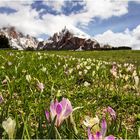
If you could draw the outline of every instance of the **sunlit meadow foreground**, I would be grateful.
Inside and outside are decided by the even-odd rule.
[[[140,76],[140,69],[139,62],[129,63],[124,61],[120,62],[107,61],[95,59],[91,56],[92,52],[86,52],[84,57],[71,56],[72,52],[67,52],[67,55],[54,52],[49,53],[45,52],[32,52],[12,51],[0,51],[0,139],[12,138],[19,139],[90,139],[88,140],[101,139],[111,140],[118,139],[136,139],[140,138],[140,84],[139,80]],[[76,53],[80,56],[82,52]]]

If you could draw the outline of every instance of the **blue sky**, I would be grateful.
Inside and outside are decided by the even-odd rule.
[[[15,1],[9,0],[0,0],[0,19],[2,19],[0,23],[0,27],[7,26],[14,26],[20,31],[26,34],[29,34],[41,38],[45,39],[49,36],[53,35],[53,33],[61,31],[65,26],[69,29],[76,33],[80,34],[84,34],[85,36],[89,35],[89,36],[94,38],[98,41],[103,44],[110,44],[114,46],[124,45],[127,46],[131,46],[135,49],[140,49],[140,1],[138,0],[79,0],[74,0],[76,1],[68,0],[44,0],[40,1],[30,0],[13,0]]]
[[[132,30],[137,26],[140,24],[140,4],[136,4],[135,2],[130,2],[128,8],[128,13],[124,15],[117,17],[112,17],[106,20],[102,20],[98,18],[96,18],[96,22],[90,23],[88,27],[90,27],[86,30],[84,31],[89,32],[90,32],[91,35],[95,35],[101,33],[102,33],[109,29],[113,31],[114,32],[123,32],[126,28],[130,28],[128,29]],[[90,31],[91,28],[96,30],[92,30]]]

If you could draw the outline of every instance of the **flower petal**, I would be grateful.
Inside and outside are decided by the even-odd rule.
[[[101,133],[100,132],[96,132],[96,140],[103,138],[102,137]]]
[[[56,107],[56,111],[57,115],[60,115],[63,109],[61,104],[59,102],[58,105]]]
[[[90,130],[90,128],[88,128],[88,140],[94,140],[94,137]]]
[[[64,114],[64,118],[67,118],[72,112],[73,111],[72,106],[67,104],[66,109]]]
[[[107,128],[107,124],[105,118],[102,119],[101,128],[101,135],[104,137],[106,134]]]
[[[13,120],[9,117],[7,120],[2,122],[2,125],[6,132],[7,132],[10,139],[13,139],[13,137],[15,130],[16,124],[15,120]]]
[[[0,94],[0,104],[3,102],[3,98]]]
[[[88,116],[86,116],[84,121],[83,122],[86,127],[90,127],[90,128],[96,125],[96,126],[99,125],[99,120],[98,116],[97,116],[93,118],[92,118]]]
[[[90,122],[90,117],[88,116],[86,116],[84,122],[83,120],[83,124],[87,127],[90,127],[89,120]]]
[[[64,111],[63,109],[64,113],[63,111],[63,117],[66,118],[72,113],[73,109],[71,103],[68,99],[65,98],[64,97],[60,103],[63,107]]]
[[[61,102],[60,103],[64,109],[65,109],[65,108],[67,104],[67,99],[63,97]]]
[[[116,119],[116,112],[109,106],[108,105],[107,112],[109,113],[113,119]]]
[[[45,114],[46,118],[49,123],[50,121],[50,114],[46,109]]]
[[[54,101],[52,101],[50,107],[50,112],[52,121],[55,117],[56,115],[56,108],[58,104],[58,101],[56,100]]]
[[[115,137],[112,135],[105,137],[105,139],[103,140],[115,140]]]

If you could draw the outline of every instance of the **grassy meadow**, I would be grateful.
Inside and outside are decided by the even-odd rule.
[[[69,99],[73,107],[82,107],[73,112],[73,115],[78,133],[70,136],[71,130],[64,128],[63,124],[58,130],[62,138],[70,139],[87,139],[87,130],[83,123],[85,116],[95,117],[96,115],[101,119],[103,112],[103,110],[109,106],[113,108],[116,112],[116,119],[112,121],[108,115],[107,120],[107,125],[108,127],[106,136],[111,134],[117,138],[130,139],[138,139],[138,129],[140,126],[140,84],[139,80],[140,76],[140,51],[88,51],[84,52],[64,51],[43,51],[39,52],[33,51],[22,51],[0,50],[0,94],[1,98],[0,105],[0,139],[7,139],[8,135],[4,130],[2,124],[9,116],[16,121],[16,128],[14,134],[14,138],[19,139],[45,139],[50,138],[48,132],[48,123],[45,116],[45,110],[49,110],[50,102],[56,98],[60,101],[64,97]],[[41,83],[43,86],[39,87]]]

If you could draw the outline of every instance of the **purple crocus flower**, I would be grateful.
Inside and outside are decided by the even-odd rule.
[[[0,94],[0,104],[3,102],[3,98]]]
[[[40,83],[37,84],[37,87],[42,93],[44,89],[45,88],[43,83],[38,82]]]
[[[100,132],[97,132],[94,134],[91,133],[90,128],[88,128],[88,139],[91,140],[102,140],[102,136]]]
[[[112,67],[112,69],[110,69],[111,74],[116,78],[118,77],[117,74],[117,66],[114,64]]]
[[[49,123],[50,121],[50,113],[47,111],[45,111],[46,118]]]
[[[69,117],[73,110],[72,107],[71,103],[68,99],[64,98],[63,98],[61,102],[59,102],[56,100],[52,102],[51,101],[50,110],[50,115],[46,110],[46,114],[45,112],[47,120],[49,121],[49,115],[51,118],[51,120],[55,120],[54,119],[56,115],[56,120],[55,124],[58,128],[60,126],[65,119]]]
[[[91,133],[90,128],[88,128],[88,139],[91,140],[115,140],[115,137],[112,135],[107,136],[105,137],[106,132],[107,128],[107,124],[105,118],[103,118],[101,126],[101,131],[100,132],[98,131],[94,134]]]
[[[101,124],[101,132],[102,136],[105,136],[106,134],[107,128],[107,124],[105,118],[103,118]]]
[[[112,119],[114,119],[115,121],[116,117],[116,112],[113,110],[115,109],[113,109],[109,106],[108,105],[107,112],[111,115]]]

